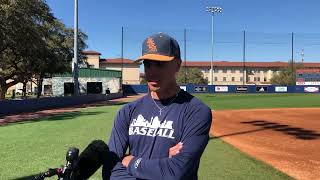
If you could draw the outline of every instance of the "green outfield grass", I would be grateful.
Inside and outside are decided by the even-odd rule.
[[[114,106],[104,106],[84,109],[79,112],[67,113],[64,114],[32,121],[26,121],[22,123],[17,123],[4,126],[0,126],[0,179],[9,179],[26,176],[44,171],[50,167],[56,167],[65,163],[65,156],[67,149],[71,146],[77,147],[82,151],[93,139],[101,139],[107,142],[111,131],[114,117],[121,106],[117,105]],[[201,161],[199,172],[199,179],[232,179],[236,180],[243,179],[263,179],[267,180],[272,179],[291,179],[291,178],[269,166],[244,154],[218,138],[212,138],[209,142]],[[217,95],[199,94],[197,96],[209,105],[217,109],[263,108],[276,107],[319,107],[319,95],[311,94],[303,94],[269,95],[270,94],[256,95],[238,95],[234,94],[228,95],[221,94]],[[101,171],[99,171],[90,179],[101,179]]]
[[[215,110],[232,109],[245,109],[278,108],[292,108],[297,107],[295,108],[310,107],[320,107],[320,94],[293,94],[286,94],[195,94],[195,96],[202,100],[202,101]]]

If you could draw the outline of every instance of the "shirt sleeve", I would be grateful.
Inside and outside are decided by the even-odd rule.
[[[136,157],[133,159],[131,161],[128,168],[128,172],[137,178],[146,179],[159,179],[161,176],[161,179],[171,180],[184,179],[188,173],[194,171],[196,165],[200,160],[202,154],[208,142],[209,138],[209,132],[212,120],[212,116],[211,111],[208,107],[204,106],[195,108],[186,116],[186,124],[183,131],[181,141],[183,142],[183,146],[179,154],[171,158],[151,159]]]
[[[128,147],[128,141],[129,137],[128,132],[130,120],[130,109],[128,105],[127,105],[120,109],[114,121],[114,125],[112,131],[108,144],[110,152],[109,157],[109,162],[105,165],[104,166],[103,171],[103,175],[107,177],[111,175],[111,179],[133,179],[133,177],[128,173],[126,169],[122,164],[122,160],[125,154]]]

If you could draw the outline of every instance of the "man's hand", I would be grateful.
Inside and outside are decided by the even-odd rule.
[[[128,167],[130,162],[134,157],[135,156],[129,155],[125,157],[124,157],[122,161],[123,166],[125,166],[127,168]]]
[[[179,153],[183,146],[183,144],[184,143],[180,142],[179,143],[169,149],[169,158],[171,158]]]

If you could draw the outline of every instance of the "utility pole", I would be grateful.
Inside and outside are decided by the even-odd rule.
[[[78,74],[79,74],[78,69],[78,0],[74,0],[74,55],[72,63],[72,69],[74,85],[74,94],[75,96],[79,95],[79,91]]]
[[[246,33],[247,32],[243,31],[243,84],[244,86],[247,78],[246,77],[246,66],[245,62],[246,58]]]
[[[184,73],[185,77],[184,80],[184,84],[187,84],[187,69],[186,62],[187,64],[186,59],[186,29],[184,29],[184,63],[185,75]]]
[[[291,68],[292,82],[295,82],[294,75],[294,34],[292,31],[291,36]]]

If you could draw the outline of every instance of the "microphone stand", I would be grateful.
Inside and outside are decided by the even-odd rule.
[[[62,167],[60,168],[50,168],[49,170],[34,177],[34,180],[43,180],[47,177],[51,177],[55,175],[58,175],[58,180],[71,180],[72,173],[75,163],[78,159],[79,153],[79,149],[72,147],[67,151],[66,156],[67,163]]]

